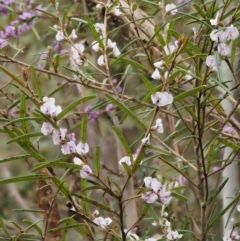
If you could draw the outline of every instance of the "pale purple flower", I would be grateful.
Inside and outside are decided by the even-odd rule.
[[[105,219],[102,217],[98,217],[94,219],[93,222],[99,226],[103,228],[105,228]]]
[[[167,4],[165,8],[166,14],[173,15],[174,15],[178,12],[177,8],[175,4],[171,3],[172,4]]]
[[[92,176],[92,171],[90,167],[87,165],[83,165],[83,166],[80,171],[80,175],[82,178],[86,178],[90,176],[91,174]]]
[[[46,136],[52,134],[53,130],[53,125],[52,127],[51,123],[45,122],[42,124],[41,130],[42,134]]]
[[[165,45],[164,48],[165,53],[168,57],[170,55],[176,50],[177,46],[178,45],[169,44],[167,45]],[[176,42],[177,44],[177,41]]]
[[[3,39],[0,38],[0,49],[8,45],[8,44],[7,40]]]
[[[105,108],[106,111],[108,112],[114,109],[114,105],[110,103],[111,104],[108,104]]]
[[[162,187],[160,191],[159,190],[158,194],[160,197],[161,202],[165,205],[166,204],[172,199],[171,192],[166,190],[166,186],[164,185],[162,185]]]
[[[61,128],[59,129],[54,129],[52,135],[52,137],[54,145],[60,145],[63,140],[64,140],[66,135],[67,129]]]
[[[77,30],[73,29],[70,36],[69,37],[69,38],[74,39],[76,39],[77,38],[76,31]]]
[[[161,76],[160,77],[160,73],[158,69],[155,69],[151,76],[153,79],[158,80],[159,80]]]
[[[58,41],[62,41],[64,39],[64,35],[62,30],[59,30],[56,35],[56,40]]]
[[[227,32],[225,30],[221,30],[215,29],[210,33],[210,36],[211,40],[216,42],[225,43],[227,39]]]
[[[142,194],[142,199],[148,203],[152,203],[156,201],[158,198],[158,196],[154,193],[150,191],[145,192],[147,193]]]
[[[236,131],[233,127],[226,125],[224,126],[222,131],[228,133],[232,134],[236,133]]]
[[[83,44],[79,43],[75,44],[74,43],[74,48],[73,46],[71,47],[72,53],[72,57],[76,62],[78,65],[82,65],[83,61],[84,51],[85,48]]]
[[[76,152],[80,155],[86,155],[89,151],[89,147],[88,143],[84,143],[80,142],[76,147]]]
[[[58,114],[62,112],[62,110],[61,106],[55,106],[55,110],[53,111],[51,115],[53,116],[51,117],[56,117]]]
[[[108,226],[112,223],[112,219],[108,217],[106,218],[105,219],[105,225]]]
[[[182,238],[182,234],[180,234],[176,231],[170,230],[169,231],[166,237],[167,237],[168,240],[174,240]]]
[[[161,118],[158,118],[156,121],[156,125],[154,127],[157,131],[159,133],[163,133],[164,131],[162,122]]]
[[[154,104],[155,104],[160,107],[165,106],[171,104],[172,104],[173,100],[173,96],[170,93],[166,92],[157,92],[151,95],[151,99],[153,103]]]
[[[152,189],[153,187],[153,183],[157,182],[159,181],[155,178],[149,177],[145,177],[144,179],[145,187],[148,189]]]
[[[45,102],[44,104],[40,106],[40,109],[42,113],[47,115],[52,116],[52,114],[56,111],[56,107],[55,104],[54,104],[51,102]]]
[[[206,60],[206,64],[208,67],[214,69],[212,70],[217,70],[216,63],[214,55],[211,55],[207,56]]]
[[[75,142],[76,141],[76,137],[74,132],[71,133],[70,134],[69,132],[68,137],[70,141],[74,141]]]
[[[50,98],[46,96],[44,97],[43,98],[43,102],[45,103],[49,102],[50,103],[55,104],[55,98],[50,97],[52,98]]]
[[[223,43],[219,43],[221,44],[218,44],[217,48],[220,55],[224,56],[228,56],[230,52],[230,49],[228,45]]]
[[[121,53],[116,45],[113,49],[113,53],[114,57],[119,57],[117,56],[121,55]]]
[[[234,241],[228,236],[224,236],[223,239],[223,241]]]
[[[120,165],[122,165],[122,163],[125,163],[129,166],[131,166],[131,158],[128,156],[124,156],[126,157],[121,158],[119,162]]]
[[[239,37],[239,33],[237,28],[232,25],[226,28],[227,40],[234,40]]]
[[[63,145],[62,146],[61,150],[64,155],[71,154],[77,152],[75,151],[76,147],[76,144],[72,141],[68,141],[70,142],[67,142]]]
[[[83,163],[83,162],[80,158],[76,157],[74,157],[73,160],[74,164],[78,165],[82,165]]]
[[[150,142],[150,134],[149,132],[148,136],[142,139],[142,143],[144,144],[148,144],[149,146]]]
[[[212,26],[217,26],[219,21],[219,12],[217,12],[215,19],[210,19],[210,22]]]

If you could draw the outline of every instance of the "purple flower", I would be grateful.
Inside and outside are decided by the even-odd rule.
[[[108,112],[114,109],[114,105],[110,103],[111,104],[108,104],[105,108],[106,111]]]
[[[236,133],[236,131],[233,127],[226,125],[224,126],[222,131],[228,133],[232,134]]]
[[[8,42],[5,40],[0,38],[0,49],[8,45]]]
[[[70,134],[69,132],[68,137],[70,141],[74,141],[75,143],[76,139],[75,134],[74,132],[71,133]]]

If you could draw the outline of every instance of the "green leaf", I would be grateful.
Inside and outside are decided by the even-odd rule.
[[[119,58],[113,63],[121,62],[121,63],[123,62],[131,65],[135,67],[140,70],[145,70],[145,67],[137,62],[133,60],[127,58],[121,57],[123,58]]]
[[[68,13],[68,9],[65,9],[63,15],[62,20],[62,24],[61,22],[62,25],[63,30],[65,27],[65,25]]]
[[[70,192],[67,185],[64,181],[59,178],[55,176],[52,178],[52,180],[57,187],[63,194],[65,196],[69,198],[70,196]]]
[[[184,196],[176,192],[172,191],[171,194],[172,196],[176,198],[181,200],[186,201],[188,200],[187,197]]]
[[[12,125],[12,124],[24,121],[26,122],[27,121],[42,121],[46,120],[42,117],[25,117],[21,118],[15,119],[11,121],[4,126],[7,126]]]
[[[132,173],[130,172],[132,171],[130,167],[127,163],[123,162],[121,164],[126,172],[128,173]]]
[[[23,159],[31,157],[31,155],[27,154],[23,155],[21,155],[10,157],[11,158],[0,159],[0,163],[2,163],[16,160]]]
[[[87,141],[87,127],[88,119],[87,115],[83,115],[82,118],[81,123],[81,127],[80,140],[84,143],[88,142]]]
[[[185,127],[179,130],[177,130],[168,136],[164,141],[165,142],[171,141],[175,139],[177,137],[186,132],[187,132],[187,128]]]
[[[228,182],[229,178],[226,178],[224,181],[219,187],[211,196],[204,204],[205,207],[209,205],[217,196],[219,194],[226,184]]]
[[[101,166],[100,159],[100,146],[96,146],[95,150],[94,163],[95,169],[97,174],[99,175],[100,170]]]
[[[189,96],[193,96],[192,97],[197,93],[202,90],[206,89],[208,87],[205,85],[201,86],[199,86],[195,88],[188,91],[184,91],[186,92],[180,94],[175,97],[174,98],[174,102],[179,101]]]
[[[116,133],[124,148],[126,152],[127,156],[129,156],[132,160],[132,152],[130,146],[125,138],[123,134],[118,128],[119,127],[114,126],[113,129],[115,133]]]
[[[28,232],[31,228],[34,228],[39,234],[40,235],[42,236],[43,232],[42,234],[42,229],[36,224],[45,220],[41,219],[39,220],[38,220],[35,222],[33,222],[29,220],[23,220],[23,222],[30,225],[31,226],[29,226],[23,231],[24,233]]]
[[[6,179],[4,179],[0,180],[0,185],[11,183],[15,183],[23,181],[41,180],[42,180],[50,178],[49,177],[48,175],[36,174],[37,175],[32,175],[18,176]]]
[[[0,69],[4,72],[14,80],[20,85],[23,87],[27,87],[27,84],[20,79],[9,71],[2,66],[0,64]]]
[[[155,92],[154,88],[151,83],[144,75],[141,74],[139,75],[142,80],[151,93],[152,94],[156,93]]]
[[[45,120],[50,123],[51,123],[54,128],[58,129],[59,128],[55,122],[47,115],[46,115],[40,111],[38,110],[36,110],[36,113],[33,113],[34,115],[39,117],[39,115],[43,117],[44,119]]]
[[[87,180],[85,178],[81,178],[80,181],[81,189],[81,193],[83,197],[86,197],[87,195],[87,190],[86,192],[87,184]],[[83,198],[81,203],[82,203],[83,214],[86,216],[87,216],[89,215],[89,211],[88,202],[85,200]]]
[[[157,151],[159,155],[167,155],[168,156],[172,154],[168,151],[163,149],[156,146],[150,145],[148,145],[148,147],[149,149]]]
[[[35,70],[33,66],[30,66],[30,72],[31,70],[32,77],[36,91],[39,99],[41,100],[43,99],[41,90],[38,79],[37,80],[37,76]]]
[[[59,114],[57,117],[57,120],[60,120],[70,111],[81,103],[92,99],[96,97],[95,95],[91,95],[84,97],[77,100],[70,104],[60,113]]]
[[[34,133],[30,133],[18,136],[14,138],[13,138],[9,141],[6,143],[9,144],[15,142],[21,142],[25,139],[27,139],[31,137],[36,137],[44,135],[40,132],[36,132]]]
[[[239,150],[240,146],[226,138],[218,137],[217,140],[221,143],[222,143],[227,146],[231,147],[234,151]]]
[[[25,95],[23,94],[21,95],[20,110],[20,114],[21,118],[25,118],[26,116],[26,110]],[[28,133],[28,125],[26,121],[24,120],[22,120],[21,125],[22,123],[22,128],[23,132]]]
[[[109,99],[123,111],[131,118],[144,130],[146,130],[146,128],[144,124],[142,124],[144,123],[140,121],[137,116],[134,115],[134,113],[130,111],[128,107],[121,103],[121,102],[117,100],[113,97],[107,93],[105,93],[106,97]]]
[[[109,212],[114,212],[114,211],[110,209],[110,207],[104,204],[98,202],[92,199],[90,199],[82,195],[77,193],[73,193],[73,196],[75,196],[81,199],[82,200],[87,202],[98,207],[100,211],[100,209],[101,209],[105,210]]]
[[[146,204],[147,207],[148,205],[148,209],[150,212],[152,217],[157,224],[159,224],[159,215],[157,215],[153,208],[153,206],[149,204]]]

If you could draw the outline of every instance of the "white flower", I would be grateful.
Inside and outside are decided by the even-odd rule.
[[[173,15],[175,15],[178,11],[175,4],[171,3],[172,4],[167,4],[165,8],[166,14]]]
[[[96,52],[98,52],[100,49],[99,43],[96,41],[95,40],[92,44],[92,49]]]
[[[67,129],[59,128],[61,129],[54,129],[52,135],[52,137],[54,145],[58,145],[61,144],[61,141],[64,140],[66,135]]]
[[[97,23],[94,25],[97,32],[102,33],[104,29],[104,24],[100,23]]]
[[[116,42],[112,42],[111,39],[108,39],[107,42],[107,47],[113,49],[115,46],[116,48]]]
[[[154,238],[147,238],[149,239],[145,239],[145,241],[156,241],[156,239]]]
[[[226,236],[224,236],[223,239],[223,241],[233,241],[230,237]]]
[[[76,165],[82,165],[83,163],[83,161],[79,158],[75,157],[74,156],[73,161]]]
[[[114,57],[118,57],[121,53],[116,45],[113,49],[113,53]]]
[[[237,211],[240,212],[240,203],[237,207]]]
[[[45,102],[44,104],[40,106],[40,111],[44,114],[51,116],[56,110],[56,107],[54,103],[52,102]]]
[[[109,226],[112,222],[112,219],[108,217],[109,218],[105,218],[105,225]]]
[[[100,226],[100,227],[105,228],[105,219],[102,217],[98,217],[94,219],[93,222]]]
[[[160,73],[158,69],[155,69],[151,76],[153,79],[158,80],[160,79]]]
[[[131,158],[128,156],[124,156],[126,157],[121,158],[119,162],[120,165],[122,165],[122,163],[125,163],[129,166],[131,166]]]
[[[104,56],[102,55],[98,58],[97,62],[99,66],[104,66],[105,64]]]
[[[74,48],[73,46],[71,47],[72,51],[72,55],[73,59],[77,60],[77,58],[78,60],[80,56],[83,56],[83,53],[85,48],[83,44],[79,43],[75,44],[74,43]]]
[[[80,175],[82,178],[86,178],[92,174],[92,172],[91,168],[87,165],[83,165],[83,166],[80,171]]]
[[[55,104],[55,98],[50,98],[46,96],[44,98],[43,96],[43,101],[44,103],[49,102],[53,104]]]
[[[70,36],[69,37],[69,38],[76,39],[77,37],[75,29],[73,29]]]
[[[164,185],[162,185],[162,187],[160,191],[159,190],[158,194],[160,197],[161,202],[165,205],[166,204],[172,199],[171,192],[166,190],[166,186]]]
[[[58,41],[62,41],[64,39],[64,35],[62,30],[59,30],[56,35],[56,40]]]
[[[113,14],[116,16],[121,16],[122,14],[122,13],[119,8],[120,6],[119,5],[113,8]]]
[[[210,33],[210,37],[212,41],[219,42],[223,43],[226,42],[227,38],[227,32],[225,30],[221,30],[215,29]]]
[[[153,103],[154,104],[158,105],[160,107],[168,105],[173,103],[173,97],[170,93],[166,92],[156,92],[156,93],[151,95],[151,99]]]
[[[232,25],[226,28],[227,40],[234,40],[239,37],[239,33],[237,28]]]
[[[216,64],[215,58],[214,55],[209,55],[211,56],[207,56],[206,60],[206,64],[209,68],[213,68],[215,71],[217,69]]]
[[[60,112],[61,114],[62,110],[61,106],[55,106],[55,110],[53,111],[52,112],[51,116],[54,117],[56,117]]]
[[[158,133],[163,133],[164,131],[162,122],[161,118],[159,118],[156,120],[156,124],[154,128],[156,129]]]
[[[76,146],[74,142],[72,141],[68,141],[70,142],[67,142],[63,145],[62,146],[61,150],[64,155],[71,154],[71,153],[75,153],[75,150]]]
[[[76,147],[76,152],[80,155],[86,155],[89,151],[89,147],[88,143],[84,143],[80,142]]]
[[[228,45],[223,43],[219,43],[221,44],[218,44],[217,48],[220,55],[224,56],[228,56],[230,52],[230,49]]]
[[[103,5],[99,3],[96,5],[97,10],[98,9],[102,9],[103,7]]]
[[[170,230],[167,235],[168,236],[166,236],[168,240],[174,240],[182,238],[182,234],[180,234],[176,231]]]
[[[148,136],[142,139],[142,143],[146,144],[150,144],[150,134],[149,132]]]
[[[219,12],[218,12],[215,19],[211,19],[210,22],[212,26],[217,26],[219,21]]]
[[[150,191],[145,192],[147,193],[142,194],[142,199],[148,203],[152,203],[156,201],[158,198],[158,196],[154,193]]]
[[[159,62],[155,62],[154,65],[156,68],[159,68],[163,66],[163,61],[157,61]]]
[[[51,124],[52,123],[44,122],[42,125],[41,130],[42,134],[46,136],[52,134],[53,130],[53,128]]]

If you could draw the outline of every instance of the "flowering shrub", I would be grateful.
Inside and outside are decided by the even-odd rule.
[[[240,209],[238,203],[240,195],[238,185],[236,162],[239,151],[240,127],[237,114],[239,110],[239,81],[238,60],[240,5],[237,1],[146,1],[114,0],[44,1],[40,4],[35,0],[16,1],[0,1],[2,25],[0,32],[1,107],[0,130],[2,138],[1,176],[2,200],[0,227],[0,240],[32,241],[89,240],[143,240],[147,241],[166,240],[238,240],[239,215]]]

